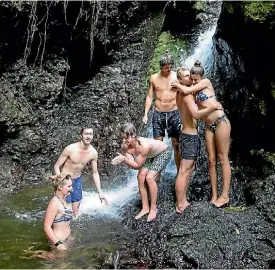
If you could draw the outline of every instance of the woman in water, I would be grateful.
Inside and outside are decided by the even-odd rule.
[[[72,205],[66,202],[65,197],[72,192],[72,180],[70,175],[59,174],[59,175],[51,177],[52,182],[54,189],[54,196],[49,203],[46,213],[44,221],[44,230],[48,238],[51,242],[53,247],[57,247],[57,250],[63,251],[67,249],[66,243],[67,243],[71,232],[70,227],[70,222],[73,216]]]
[[[210,180],[212,188],[212,195],[211,202],[218,207],[228,206],[229,202],[229,191],[231,176],[231,170],[228,156],[230,144],[230,137],[231,127],[230,122],[222,109],[217,109],[204,118],[206,147],[207,148]],[[190,72],[191,80],[193,85],[189,87],[180,84],[175,81],[172,86],[179,88],[181,93],[188,94],[193,93],[197,104],[200,109],[208,107],[212,103],[217,101],[215,94],[214,89],[210,80],[204,77],[204,69],[199,61],[196,61]],[[221,195],[218,198],[217,181],[216,153],[221,164],[223,181],[223,186]]]
[[[134,219],[139,219],[143,216],[149,213],[147,220],[149,222],[155,219],[157,214],[157,199],[158,187],[156,181],[160,176],[161,171],[163,171],[171,157],[172,151],[164,142],[150,138],[138,137],[134,125],[130,123],[127,123],[121,127],[121,137],[123,140],[122,148],[123,154],[120,154],[112,160],[112,164],[115,165],[123,163],[134,169],[139,170],[138,175],[138,182],[139,190],[142,202],[142,209]],[[146,182],[149,189],[151,204],[149,209],[148,194],[146,184]],[[135,160],[132,156],[136,156]]]

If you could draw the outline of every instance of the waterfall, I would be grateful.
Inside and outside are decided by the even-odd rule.
[[[200,61],[205,69],[206,76],[210,72],[213,66],[213,41],[212,39],[216,30],[217,25],[216,24],[206,31],[202,33],[198,36],[198,45],[194,50],[193,54],[184,60],[183,58],[181,62],[182,66],[186,67],[190,70],[193,66],[195,61],[198,60]]]

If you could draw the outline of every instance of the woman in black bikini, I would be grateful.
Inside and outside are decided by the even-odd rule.
[[[66,243],[69,238],[71,232],[70,227],[70,222],[73,216],[72,205],[66,202],[65,197],[72,192],[72,180],[70,175],[61,174],[51,178],[53,185],[55,193],[48,206],[45,217],[44,224],[44,230],[48,238],[51,242],[53,247],[55,247],[59,250],[63,251],[67,249]]]
[[[206,128],[205,132],[206,146],[208,154],[209,171],[211,186],[212,184],[212,195],[211,202],[218,207],[228,206],[229,202],[229,191],[231,176],[231,170],[228,156],[230,144],[230,138],[231,126],[229,121],[223,110],[216,110],[210,114],[203,120]],[[193,81],[193,86],[189,87],[181,85],[180,88],[184,94],[189,94],[194,93],[196,102],[200,109],[208,107],[212,103],[217,101],[215,95],[214,89],[210,80],[203,77],[204,73],[204,69],[199,61],[196,61],[190,72],[192,83]],[[217,155],[222,167],[223,187],[221,195],[218,198],[217,183],[216,153]]]

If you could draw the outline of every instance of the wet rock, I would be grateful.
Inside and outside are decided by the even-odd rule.
[[[17,164],[10,159],[5,158],[7,157],[0,157],[0,165],[1,167],[0,174],[1,190],[4,192],[9,193],[15,190],[17,190],[20,185],[24,175],[24,170],[16,165]]]
[[[17,92],[16,91],[12,84],[11,84],[4,79],[3,78],[0,82],[1,87],[0,96],[1,115],[0,116],[1,136],[1,141],[5,140],[5,139],[10,133],[14,133],[20,131],[21,127],[33,123],[34,119],[34,114],[30,105],[22,94]]]
[[[146,223],[146,217],[138,221],[133,218],[140,206],[138,200],[132,202],[131,206],[135,205],[135,208],[131,207],[131,217],[127,211],[122,215],[129,215],[124,220],[125,224],[136,231],[136,238],[127,248],[121,250],[121,258],[125,257],[135,258],[137,265],[142,264],[146,265],[146,268],[182,268],[186,269],[201,268],[268,268],[271,263],[275,253],[273,234],[274,228],[274,221],[260,209],[260,201],[257,206],[246,208],[231,207],[223,209],[219,209],[213,206],[208,201],[199,201],[200,198],[194,199],[190,199],[190,192],[194,187],[195,183],[191,181],[188,196],[191,202],[191,206],[186,209],[181,215],[175,213],[175,203],[173,179],[166,176],[161,181],[159,198],[158,203],[158,216],[156,220],[150,223]],[[126,262],[121,259],[120,267],[128,266]],[[272,207],[269,204],[267,208]],[[273,215],[272,211],[269,215]]]

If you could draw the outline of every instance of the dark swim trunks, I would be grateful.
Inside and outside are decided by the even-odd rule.
[[[199,155],[201,147],[201,142],[199,136],[200,135],[193,135],[182,133],[181,134],[179,139],[179,143],[180,153],[181,159],[190,160],[196,160]]]
[[[174,138],[178,138],[181,132],[181,130],[182,120],[178,109],[168,112],[160,112],[155,110],[153,114],[152,122],[153,128],[153,134],[154,138],[163,137],[165,136],[165,130],[167,130],[168,136]]]
[[[66,197],[66,202],[68,203],[72,203],[76,202],[81,201],[83,197],[82,194],[82,178],[80,175],[78,178],[72,179],[72,185],[73,191],[70,195]]]

